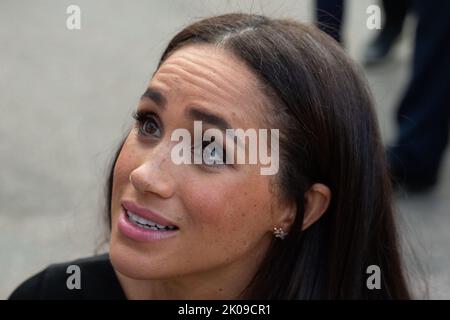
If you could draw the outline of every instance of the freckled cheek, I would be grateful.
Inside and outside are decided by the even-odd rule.
[[[269,213],[269,206],[267,202],[268,196],[260,193],[258,188],[249,190],[248,184],[233,183],[229,185],[217,184],[206,188],[191,183],[189,190],[188,203],[185,203],[189,211],[195,227],[202,227],[201,233],[238,239],[249,237],[262,232],[267,229]]]
[[[131,171],[131,162],[132,158],[131,153],[126,143],[125,143],[117,159],[114,169],[114,183],[117,187],[118,186],[122,183],[125,178]]]
[[[113,175],[112,203],[112,209],[115,210],[115,208],[119,206],[118,202],[123,194],[126,187],[129,183],[129,176],[134,169],[138,166],[137,162],[136,151],[132,144],[129,137],[128,137],[122,148],[115,164]]]
[[[133,162],[134,156],[133,158],[133,153],[127,145],[125,144],[122,149],[117,160],[114,170],[114,182],[118,185],[124,181],[128,181],[128,177],[135,166]]]

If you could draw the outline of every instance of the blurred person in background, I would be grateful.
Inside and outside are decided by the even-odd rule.
[[[406,190],[414,192],[422,192],[429,191],[437,184],[443,158],[448,142],[448,135],[450,100],[450,1],[444,0],[431,1],[415,0],[413,4],[418,18],[415,40],[411,78],[396,113],[398,132],[394,142],[387,150],[393,180],[396,185],[403,186]]]
[[[419,0],[407,0],[393,1],[386,0],[382,2],[385,10],[385,26],[365,51],[364,62],[369,65],[381,61],[389,52],[399,35],[406,15],[411,6],[417,17],[417,23],[412,68],[412,74],[403,97],[396,111],[396,121],[398,132],[392,145],[388,146],[386,152],[390,166],[392,181],[396,187],[401,186],[411,192],[425,192],[430,190],[437,184],[441,165],[448,141],[448,134],[450,99],[450,21],[449,17],[450,7],[450,1],[442,0],[433,1]],[[343,12],[343,0],[317,0],[317,19],[319,26],[337,40],[341,41],[341,29]]]
[[[381,0],[384,16],[383,26],[372,41],[368,45],[364,53],[363,59],[363,63],[367,66],[383,62],[397,41],[402,31],[405,19],[410,8],[410,4],[411,0]]]
[[[409,9],[411,0],[382,0],[383,16],[383,26],[380,31],[367,47],[364,54],[363,60],[365,65],[371,65],[383,61],[390,51],[401,33],[405,19]],[[315,14],[317,25],[321,30],[327,33],[340,43],[343,44],[342,31],[343,20],[345,8],[345,0],[316,0]]]
[[[317,27],[321,30],[328,34],[332,37],[338,42],[342,44],[342,27],[344,11],[344,0],[316,0],[315,12]]]

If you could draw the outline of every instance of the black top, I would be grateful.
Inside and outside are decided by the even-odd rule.
[[[106,299],[121,300],[126,298],[110,262],[108,254],[100,255],[76,260],[69,262],[51,265],[25,281],[10,295],[9,299],[14,300],[47,299],[70,300],[76,299],[81,300]],[[75,273],[80,275],[79,279],[80,289],[74,288],[75,280]],[[68,266],[74,265],[79,267],[78,272]],[[68,288],[68,284],[71,289]]]

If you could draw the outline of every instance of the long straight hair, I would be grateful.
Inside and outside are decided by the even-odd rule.
[[[208,44],[223,48],[246,64],[259,80],[262,91],[271,102],[266,116],[280,128],[280,169],[277,179],[277,189],[285,201],[294,201],[297,206],[297,214],[288,236],[282,241],[273,242],[253,279],[241,295],[242,299],[409,299],[410,295],[402,262],[395,220],[393,215],[392,194],[383,148],[370,91],[362,73],[334,40],[314,27],[286,19],[274,19],[254,14],[227,14],[201,20],[183,29],[170,41],[159,62],[158,68],[170,54],[188,44]],[[305,204],[304,194],[312,184],[318,182],[323,183],[331,189],[332,197],[329,207],[320,220],[302,232]],[[367,286],[367,267],[377,265],[381,271],[381,288],[370,290]],[[114,166],[121,146],[113,160],[106,188],[106,214],[111,224],[111,196]]]

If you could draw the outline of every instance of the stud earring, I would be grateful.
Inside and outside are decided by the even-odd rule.
[[[273,233],[275,238],[278,238],[282,240],[287,236],[287,233],[282,229],[284,228],[280,228],[274,227],[273,229]]]

